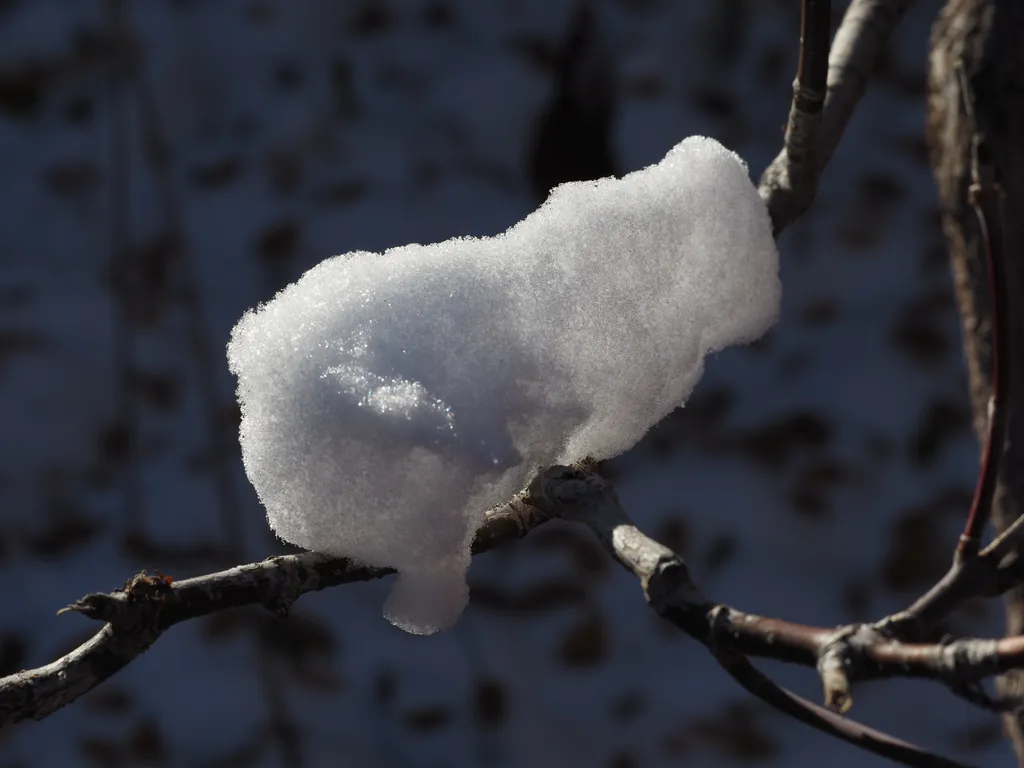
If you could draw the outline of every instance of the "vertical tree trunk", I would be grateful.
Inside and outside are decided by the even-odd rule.
[[[978,224],[969,204],[971,130],[963,110],[956,63],[961,60],[974,94],[979,124],[988,128],[999,178],[1005,193],[1006,272],[1011,297],[1010,328],[1000,330],[1007,334],[1011,366],[1010,409],[1006,457],[993,515],[994,526],[1000,531],[1024,511],[1024,410],[1020,406],[1024,401],[1024,4],[1019,0],[948,0],[936,23],[931,41],[927,135],[949,247],[957,299],[961,315],[975,426],[980,435],[985,430],[992,375],[990,332],[991,317],[984,252]],[[1007,633],[1020,635],[1024,629],[1024,590],[1018,588],[1007,596]],[[1024,766],[1024,716],[1007,716],[1006,725],[1020,762]],[[1002,691],[1024,694],[1024,674],[1017,672],[999,681]]]

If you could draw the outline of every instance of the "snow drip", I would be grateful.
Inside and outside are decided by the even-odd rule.
[[[541,208],[500,236],[401,246],[380,254],[357,252],[329,258],[237,322],[227,349],[242,411],[240,438],[244,466],[279,537],[302,547],[400,571],[384,610],[388,619],[408,632],[427,634],[452,625],[465,607],[471,543],[487,509],[510,499],[538,468],[591,456],[600,460],[624,452],[687,397],[700,377],[706,353],[756,338],[776,321],[780,300],[778,258],[767,212],[740,158],[710,138],[688,137],[659,163],[623,178],[560,185]]]

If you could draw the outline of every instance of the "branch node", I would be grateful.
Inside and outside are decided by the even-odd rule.
[[[112,594],[102,593],[92,593],[84,596],[67,606],[57,611],[57,615],[62,615],[66,613],[77,612],[89,618],[106,622],[112,622],[118,614],[117,603],[123,602]]]
[[[998,674],[1000,670],[998,640],[959,640],[943,642],[941,651],[943,660],[942,671],[947,680],[954,682],[963,681],[966,674],[987,676]]]
[[[730,609],[726,606],[719,604],[712,607],[707,613],[708,621],[708,627],[707,646],[710,652],[717,658],[721,658],[728,649],[728,642],[730,635]]]
[[[823,685],[825,706],[831,711],[840,714],[845,714],[852,706],[853,702],[849,677],[846,670],[849,665],[848,645],[843,641],[835,641],[824,648],[819,658],[817,666]]]
[[[174,594],[170,578],[161,574],[150,575],[144,569],[127,581],[122,588],[111,593],[94,593],[88,594],[57,612],[59,615],[69,612],[76,612],[93,619],[109,623],[117,627],[133,627],[142,622],[153,623],[169,597]]]
[[[662,555],[650,576],[642,579],[642,587],[649,603],[659,615],[663,615],[670,608],[682,609],[700,605],[706,602],[691,578],[688,567],[684,561],[674,553]]]
[[[559,517],[572,522],[584,522],[590,507],[584,500],[612,492],[608,482],[586,466],[553,466],[537,475],[531,483],[524,501],[535,506],[554,507]]]
[[[851,686],[851,679],[856,679],[860,673],[859,662],[864,658],[866,650],[877,644],[882,637],[878,630],[870,625],[861,624],[840,628],[832,638],[823,644],[819,653],[817,668],[823,684],[825,705],[829,710],[844,715],[852,706],[853,702]]]
[[[270,592],[261,604],[279,618],[287,618],[292,605],[303,592],[302,585],[303,580],[300,575],[295,560],[279,556],[266,559],[282,575],[281,579],[272,581]]]

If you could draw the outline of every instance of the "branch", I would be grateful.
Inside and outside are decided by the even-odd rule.
[[[394,569],[368,566],[349,559],[310,552],[281,556],[182,581],[139,574],[116,592],[89,594],[57,613],[76,612],[107,624],[86,643],[51,664],[0,679],[0,727],[29,718],[42,719],[87,693],[150,648],[167,629],[179,623],[233,607],[259,604],[284,616],[293,602],[304,594],[343,584],[377,579],[395,573]],[[486,523],[477,533],[472,549],[478,554],[521,536],[550,519],[552,503],[538,494],[539,486],[521,494],[512,501],[489,512]],[[541,487],[557,489],[557,482]]]
[[[969,189],[969,200],[978,218],[985,252],[992,311],[991,336],[993,375],[992,393],[989,405],[989,423],[981,460],[981,468],[972,505],[957,553],[961,557],[971,557],[977,554],[981,536],[991,514],[1007,432],[1010,356],[1007,341],[1009,325],[1009,292],[1003,248],[1004,230],[1000,205],[1002,195],[987,129],[980,125],[974,107],[974,95],[961,63],[956,69],[961,85],[961,98],[972,130],[971,153],[971,185]]]
[[[826,698],[835,709],[846,711],[851,702],[849,691],[851,681],[900,676],[935,678],[960,688],[1007,668],[1024,667],[1024,637],[1001,640],[965,640],[943,645],[905,645],[890,640],[872,628],[864,625],[837,630],[808,626],[750,615],[705,599],[691,579],[686,563],[676,553],[645,535],[629,519],[610,484],[597,475],[565,467],[560,474],[553,470],[536,482],[552,484],[543,493],[558,503],[561,518],[586,525],[618,562],[638,578],[651,609],[708,648],[727,672],[750,692],[773,707],[817,729],[866,750],[911,766],[963,766],[841,716],[782,689],[752,666],[745,656],[751,655],[818,668],[826,688]]]
[[[853,682],[888,677],[934,678],[950,686],[954,692],[980,704],[998,705],[975,691],[979,680],[1011,669],[1024,668],[1024,636],[992,640],[965,639],[943,644],[910,644],[897,642],[874,626],[860,625],[840,629],[816,627],[752,615],[706,599],[693,582],[683,558],[645,535],[628,518],[609,483],[587,468],[554,467],[544,472],[514,501],[490,512],[474,543],[474,554],[521,536],[556,515],[589,526],[606,549],[640,580],[651,609],[709,648],[726,671],[744,687],[770,705],[811,726],[870,751],[912,766],[955,766],[959,765],[838,715],[780,688],[750,664],[746,655],[788,662],[819,669],[831,709],[844,712],[851,704],[850,687]],[[108,623],[85,644],[53,664],[0,679],[0,725],[28,718],[40,719],[77,699],[147,650],[172,625],[232,607],[258,604],[283,615],[301,594],[347,583],[376,579],[395,572],[313,552],[274,558],[179,582],[140,573],[117,592],[89,594],[60,612],[74,611]]]
[[[979,553],[976,540],[987,519],[1002,442],[996,406],[974,505],[952,570],[927,595],[902,614],[872,625],[822,628],[751,615],[704,598],[691,579],[684,560],[638,530],[624,513],[610,485],[587,468],[554,467],[544,471],[516,501],[492,511],[473,544],[478,553],[523,534],[556,515],[587,524],[610,553],[639,579],[649,604],[657,613],[709,648],[718,662],[741,686],[778,710],[833,736],[907,765],[942,766],[960,765],[837,715],[850,707],[853,682],[896,676],[929,678],[943,682],[957,695],[987,708],[1019,707],[1018,701],[990,699],[978,685],[987,677],[1024,666],[1024,638],[966,639],[936,644],[905,642],[911,634],[934,624],[970,596],[996,594],[1020,582],[1024,571],[1018,561],[1004,562],[1009,535]],[[143,653],[172,625],[231,607],[259,604],[283,614],[301,594],[345,583],[380,578],[394,571],[313,553],[279,557],[180,582],[139,574],[117,592],[89,594],[66,609],[107,623],[83,646],[49,665],[0,679],[0,725],[28,718],[42,718],[80,697]],[[869,68],[913,0],[852,0],[829,56],[830,4],[827,0],[803,0],[801,55],[783,150],[763,175],[759,191],[770,211],[776,236],[812,203],[820,177],[863,93]],[[749,655],[815,667],[822,680],[828,710],[782,689],[750,664]],[[169,222],[176,232],[184,231],[168,177],[169,158],[151,95],[137,79],[150,154],[161,180]],[[993,290],[1001,288],[1001,228],[992,215],[985,174],[974,176],[979,215],[987,235]],[[194,315],[193,330],[202,328]]]
[[[804,0],[802,29],[803,45],[783,149],[761,176],[759,191],[769,210],[776,237],[807,210],[816,194],[821,174],[838,144],[854,111],[864,93],[868,76],[894,30],[912,4],[914,0],[852,0],[833,41],[830,56],[828,41],[830,14],[829,3]]]
[[[829,0],[802,0],[800,51],[797,74],[793,86],[793,97],[781,153],[763,175],[760,186],[762,197],[768,207],[776,237],[789,220],[797,218],[809,206],[817,187],[820,170],[818,155],[819,134],[826,94],[831,26],[831,10]],[[809,191],[804,201],[800,194]]]
[[[1007,400],[1011,372],[1008,339],[1010,297],[1006,274],[1006,256],[1004,252],[1004,226],[1001,208],[1002,194],[987,128],[978,118],[973,90],[962,66],[957,65],[962,105],[971,131],[971,181],[969,200],[978,218],[984,249],[991,301],[992,394],[989,404],[989,419],[973,501],[950,570],[936,585],[906,610],[880,625],[890,636],[905,639],[919,638],[963,602],[975,596],[1001,594],[1022,581],[1019,561],[1004,565],[1003,560],[1014,551],[1020,529],[1024,526],[1024,517],[1019,518],[979,554],[981,536],[990,518],[1005,444],[1009,407]],[[1000,578],[1010,572],[1011,578]]]

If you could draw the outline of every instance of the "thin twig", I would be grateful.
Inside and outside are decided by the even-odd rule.
[[[957,71],[961,87],[961,97],[971,130],[971,186],[969,190],[969,200],[978,218],[986,259],[992,313],[991,338],[993,381],[988,418],[988,427],[981,460],[981,468],[971,508],[957,551],[959,558],[973,557],[979,552],[980,540],[991,514],[1006,437],[1008,413],[1007,395],[1009,390],[1010,358],[1007,342],[1009,323],[1009,291],[1006,277],[1003,243],[1004,232],[1000,204],[1002,193],[987,131],[981,124],[974,109],[974,95],[962,64],[958,64]]]
[[[674,552],[642,533],[629,519],[610,484],[596,475],[565,467],[562,475],[547,473],[537,483],[558,483],[543,493],[560,504],[559,515],[565,520],[586,524],[617,561],[638,578],[651,609],[709,648],[724,669],[749,692],[768,704],[802,722],[863,749],[910,766],[960,768],[964,765],[934,754],[829,711],[780,687],[752,666],[745,656],[754,655],[816,667],[840,637],[846,644],[846,683],[872,677],[915,676],[972,681],[975,675],[994,675],[1002,664],[1024,662],[1019,655],[1024,646],[1000,649],[998,640],[959,641],[964,645],[905,646],[889,641],[866,625],[839,631],[753,616],[704,599],[691,579],[685,561]]]
[[[81,697],[146,651],[168,629],[178,623],[230,608],[255,604],[283,614],[300,595],[337,585],[377,579],[394,573],[394,569],[367,566],[349,559],[308,552],[295,555],[281,556],[178,582],[140,574],[118,592],[88,594],[59,613],[76,612],[107,623],[92,639],[58,660],[38,669],[28,670],[0,679],[0,726],[30,718],[41,719]],[[552,503],[533,492],[525,492],[512,501],[490,512],[474,541],[474,554],[518,538],[550,519]]]
[[[759,671],[743,656],[734,664],[722,664],[723,668],[745,689],[774,708],[807,725],[862,749],[905,765],[920,768],[968,768],[965,764],[942,757],[870,727],[845,718],[821,707],[777,685]]]
[[[937,679],[957,690],[970,691],[975,682],[1008,669],[1024,668],[1024,639],[964,640],[940,644],[915,644],[894,641],[883,631],[887,624],[836,629],[807,626],[747,614],[703,598],[690,578],[685,562],[670,550],[645,536],[626,517],[609,485],[588,470],[555,467],[545,471],[522,499],[494,512],[476,539],[476,552],[522,534],[556,514],[588,525],[614,557],[639,578],[649,603],[656,612],[710,648],[718,662],[749,691],[776,708],[816,728],[907,765],[950,766],[959,765],[838,716],[779,687],[750,664],[747,655],[776,659],[819,669],[829,705],[837,709],[849,707],[851,683],[880,677],[909,676]],[[67,609],[108,623],[93,639],[52,665],[0,679],[0,724],[47,715],[84,694],[149,648],[167,628],[183,621],[231,607],[256,603],[283,612],[301,594],[348,582],[379,578],[393,571],[306,552],[175,583],[140,575],[118,593],[87,595]],[[821,104],[821,71],[828,48],[828,3],[805,0],[801,59],[785,148],[763,177],[760,192],[770,208],[776,235],[804,211],[814,196],[819,178],[864,90],[866,74],[911,1],[854,0],[835,39],[827,77],[828,93]],[[140,90],[144,127],[172,231],[184,241],[184,226],[171,181],[169,154],[151,96],[143,85]],[[986,566],[993,558],[979,557],[960,562],[949,584],[940,584],[929,617],[939,616],[936,606],[951,610],[968,595],[1004,587],[1005,576]],[[201,362],[205,343],[197,295],[192,295],[193,345]]]
[[[820,178],[865,90],[867,76],[895,28],[914,0],[853,0],[845,15],[830,53],[829,42],[831,11],[829,2],[802,1],[800,54],[792,104],[782,150],[762,175],[759,192],[769,211],[775,237],[809,208],[816,194]],[[791,715],[819,729],[827,730],[832,724],[805,701],[772,683],[775,697],[765,700],[777,707],[784,702]],[[840,674],[829,677],[827,664],[822,667],[827,700],[843,709],[849,704],[848,691],[837,684],[846,679]],[[765,687],[755,679],[755,672],[745,659],[734,667],[741,682],[748,675],[747,683],[757,691]],[[883,734],[874,734],[880,751],[889,738]]]
[[[1002,193],[986,127],[980,123],[975,107],[973,91],[961,64],[957,68],[963,108],[971,130],[971,185],[968,198],[978,218],[984,247],[992,313],[991,334],[993,381],[987,430],[972,504],[949,571],[940,581],[906,610],[886,620],[884,628],[893,638],[918,639],[966,600],[976,596],[999,594],[1010,587],[1014,581],[1000,579],[1000,562],[1014,549],[1017,533],[1024,524],[1019,518],[979,554],[980,541],[991,515],[1005,443],[1009,408],[1008,397],[1011,357],[1007,348],[1010,300],[1003,241],[1004,231],[1000,201]]]
[[[957,608],[974,596],[996,594],[999,574],[993,563],[986,557],[965,559],[955,558],[950,570],[922,596],[906,609],[878,622],[876,627],[890,637],[907,641],[921,639]]]
[[[803,13],[808,42],[801,56],[801,70],[807,68],[806,81],[811,90],[801,88],[798,76],[783,149],[764,172],[760,180],[759,191],[768,208],[776,237],[808,209],[816,194],[821,173],[828,163],[865,91],[867,79],[879,55],[885,48],[894,30],[915,0],[853,0],[848,8],[832,42],[830,55],[827,37],[828,3],[804,3]],[[817,74],[824,66],[819,57],[828,56],[827,87],[823,106],[815,113]],[[809,14],[821,14],[824,5],[825,17],[808,23]]]
[[[818,184],[820,169],[818,154],[818,142],[826,93],[831,27],[831,5],[829,0],[801,0],[801,17],[800,50],[797,75],[793,85],[793,95],[782,150],[775,162],[764,172],[761,183],[761,191],[769,210],[775,233],[779,234],[785,225],[783,221],[800,215],[809,205]],[[802,210],[795,210],[800,204],[797,198],[806,190],[811,191]]]
[[[989,561],[993,564],[1002,564],[1003,558],[1016,550],[1019,543],[1018,539],[1021,530],[1024,526],[1024,516],[1019,517],[979,553],[981,558]],[[1018,560],[1015,565],[1012,583],[1006,583],[1004,589],[1000,590],[1001,594],[1017,584],[1024,582],[1024,561]],[[1005,567],[1000,565],[1000,572],[1004,571]]]

